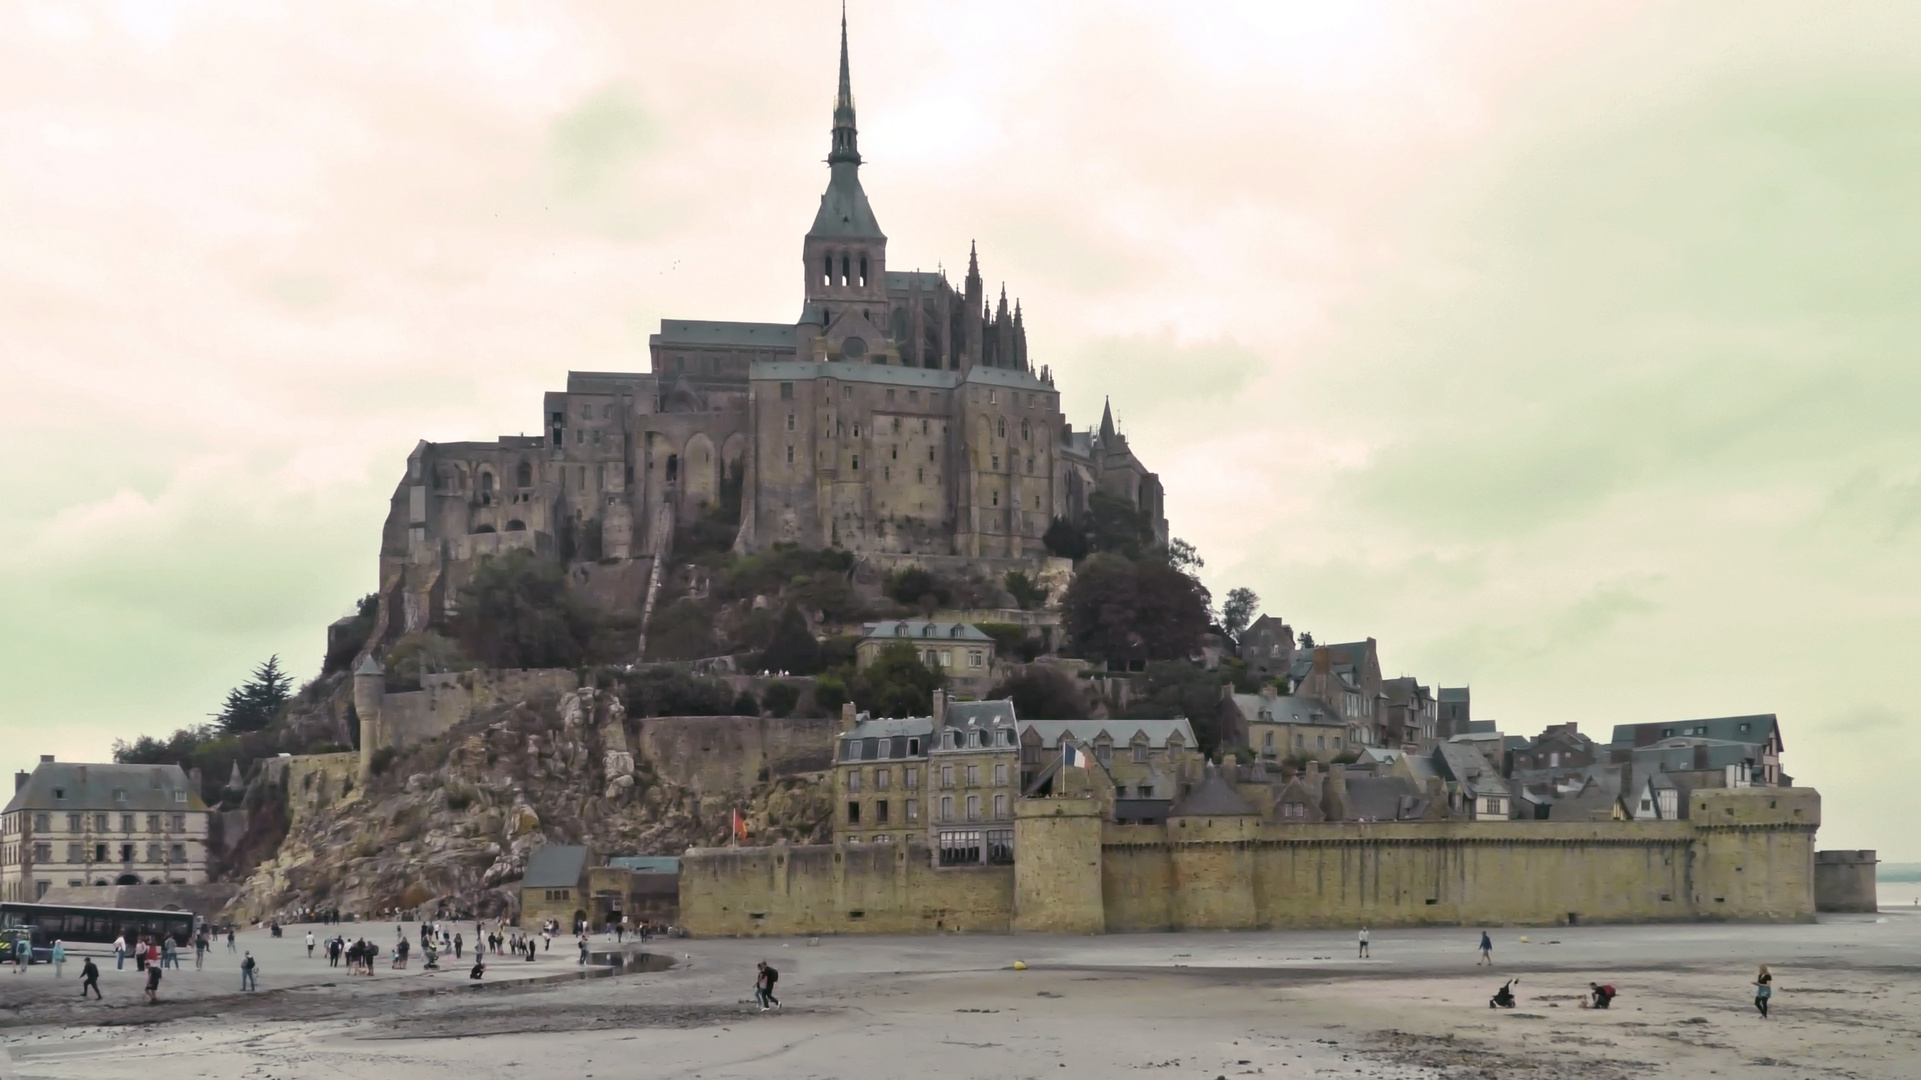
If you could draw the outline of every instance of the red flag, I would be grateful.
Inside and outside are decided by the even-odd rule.
[[[735,809],[732,813],[732,829],[737,842],[745,842],[748,834],[746,818],[739,810]]]

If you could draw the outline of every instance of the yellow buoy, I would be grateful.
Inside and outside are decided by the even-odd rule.
[[[1016,961],[1013,965],[1013,969],[1019,971],[1023,971],[1027,969],[1027,965],[1021,961]]]

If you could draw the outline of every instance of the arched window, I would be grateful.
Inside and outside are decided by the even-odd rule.
[[[840,283],[843,287],[849,284],[850,272],[850,261],[849,256],[843,253],[841,260]]]
[[[862,255],[859,260],[859,274],[858,285],[863,288],[867,286],[868,282],[868,261],[866,256]]]
[[[523,461],[519,465],[517,471],[517,485],[521,488],[527,488],[533,486],[533,472],[531,464]]]
[[[831,253],[824,256],[823,263],[823,276],[821,284],[824,286],[831,286],[833,278],[833,259]]]
[[[525,531],[526,527],[523,521],[515,519],[508,521],[505,528],[509,532],[516,532]]]
[[[494,488],[494,477],[491,471],[482,471],[480,475],[480,489],[483,494],[489,494],[493,492]]]
[[[1006,438],[1006,425],[1004,417],[998,419],[997,426],[997,436],[1001,438]]]
[[[1023,420],[1021,424],[1021,436],[1024,441],[1030,441],[1030,426],[1028,421]]]

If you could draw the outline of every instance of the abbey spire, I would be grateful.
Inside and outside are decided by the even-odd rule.
[[[843,7],[838,90],[833,116],[832,145],[827,161],[833,166],[845,162],[857,167],[862,162],[858,151],[855,111],[851,87],[846,15]]]

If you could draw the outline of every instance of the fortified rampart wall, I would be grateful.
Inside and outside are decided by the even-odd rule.
[[[775,846],[754,848],[692,849],[681,859],[680,920],[691,933],[702,936],[741,936],[837,933],[1007,932],[1013,907],[1014,868],[1007,865],[936,869],[924,844],[914,842],[899,844]]]
[[[1163,826],[1105,824],[1085,800],[1023,800],[1017,806],[1014,867],[937,869],[919,844],[703,850],[690,853],[682,862],[681,919],[690,932],[713,935],[936,931],[955,928],[1081,932],[1346,926],[1525,925],[1723,920],[1765,922],[1810,921],[1814,918],[1814,841],[1820,798],[1812,789],[1751,788],[1695,792],[1691,820],[1643,822],[1482,822],[1274,825],[1242,817],[1175,817]]]

